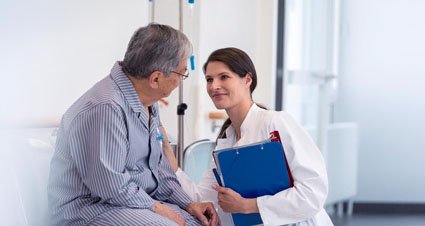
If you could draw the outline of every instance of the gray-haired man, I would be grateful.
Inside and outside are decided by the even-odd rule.
[[[63,116],[58,134],[56,148],[51,164],[48,192],[52,224],[57,225],[183,225],[216,225],[219,220],[212,204],[194,202],[183,191],[163,154],[160,140],[161,132],[157,102],[160,98],[168,96],[187,75],[187,60],[191,52],[191,44],[184,34],[166,25],[151,24],[137,30],[131,39],[123,61],[115,64],[109,76],[100,81],[73,104]]]

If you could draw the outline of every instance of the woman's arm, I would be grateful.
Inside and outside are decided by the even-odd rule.
[[[216,183],[215,178],[212,172],[212,170],[215,166],[212,161],[210,165],[207,170],[202,177],[199,184],[194,183],[190,177],[183,171],[179,168],[174,153],[172,149],[165,131],[164,127],[162,127],[162,131],[164,139],[163,142],[163,151],[165,156],[169,162],[170,166],[176,174],[177,178],[183,189],[193,200],[198,202],[201,201],[207,201],[215,203],[217,202],[217,194],[214,189],[211,188],[211,185]]]
[[[314,217],[322,209],[327,196],[328,188],[328,183],[325,163],[320,151],[308,133],[289,115],[285,112],[280,112],[270,118],[269,131],[279,130],[284,149],[294,181],[294,187],[282,191],[272,196],[263,196],[257,198],[257,203],[262,219],[272,225],[277,225],[288,224],[303,221]]]
[[[168,160],[171,167],[174,172],[176,173],[178,169],[178,166],[177,161],[173,152],[173,150],[171,146],[166,132],[164,127],[160,127],[162,128],[162,132],[163,138],[164,139],[162,144],[163,152],[165,156]]]

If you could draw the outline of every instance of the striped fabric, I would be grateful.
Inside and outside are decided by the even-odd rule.
[[[84,225],[89,223],[95,225],[98,220],[100,225],[152,225],[148,222],[156,222],[170,225],[168,220],[154,213],[150,210],[155,200],[175,204],[174,208],[186,208],[191,201],[188,195],[184,193],[166,159],[162,154],[161,143],[157,139],[160,134],[160,121],[157,105],[150,107],[150,116],[143,107],[130,80],[126,76],[117,62],[112,69],[111,74],[99,82],[75,102],[63,116],[58,134],[55,153],[52,159],[48,188],[49,206],[53,225]],[[187,213],[187,224],[199,225],[197,221]]]

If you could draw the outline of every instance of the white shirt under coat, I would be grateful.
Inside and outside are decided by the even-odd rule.
[[[261,109],[254,103],[248,113],[241,126],[241,139],[236,142],[236,134],[234,129],[231,125],[226,131],[227,138],[218,140],[216,150],[250,144],[261,141],[270,137],[270,132],[275,131],[279,132],[288,162],[294,181],[294,187],[281,191],[274,195],[269,195],[258,197],[257,202],[258,208],[263,222],[265,226],[289,225],[304,226],[334,226],[323,207],[328,191],[328,181],[325,164],[321,153],[307,132],[289,115],[283,111],[279,112]],[[217,200],[217,192],[211,188],[211,184],[217,184],[211,169],[216,166],[213,161],[209,169],[203,176],[199,184],[195,184],[181,169],[177,170],[177,177],[183,188],[195,201],[211,201],[218,209],[219,215],[223,226],[233,225],[231,215],[224,213],[218,205]]]

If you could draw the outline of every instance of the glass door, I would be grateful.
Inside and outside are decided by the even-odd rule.
[[[337,77],[338,42],[339,2],[336,0],[287,0],[285,7],[285,39],[284,56],[285,62],[284,75],[284,89],[283,108],[291,114],[305,128],[306,128],[322,151],[326,150],[325,143],[327,126],[331,119],[330,114],[331,105],[336,93]]]

